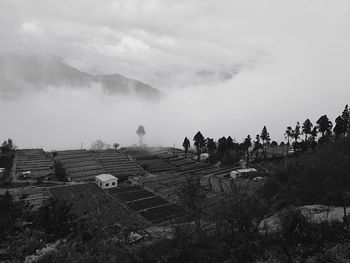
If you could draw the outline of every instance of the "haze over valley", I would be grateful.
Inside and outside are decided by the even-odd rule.
[[[275,1],[259,2],[249,5],[242,1],[224,1],[218,4],[213,1],[133,1],[117,1],[79,1],[63,6],[57,1],[36,1],[35,5],[30,1],[2,1],[0,13],[0,28],[3,36],[0,51],[0,118],[8,123],[1,131],[2,138],[12,137],[22,148],[43,147],[48,150],[80,147],[82,142],[86,148],[98,138],[111,144],[117,142],[124,146],[137,143],[136,127],[141,123],[146,129],[145,143],[149,145],[180,146],[183,136],[192,136],[200,129],[205,136],[217,138],[226,135],[241,140],[249,134],[254,137],[265,124],[276,141],[284,140],[284,128],[297,120],[309,119],[316,121],[321,111],[333,120],[347,102],[350,94],[350,76],[348,72],[350,58],[349,5],[347,1],[296,1],[285,3]],[[51,10],[46,14],[39,10]]]

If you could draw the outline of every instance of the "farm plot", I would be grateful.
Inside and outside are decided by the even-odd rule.
[[[144,175],[145,171],[137,164],[133,161],[126,155],[121,153],[114,150],[105,150],[103,151],[95,151],[91,152],[95,159],[99,162],[106,172],[111,174],[119,178],[119,180],[125,180],[133,176],[140,176]]]
[[[186,214],[184,210],[180,207],[178,205],[172,204],[158,196],[154,195],[153,193],[143,189],[137,186],[133,186],[129,187],[124,187],[109,189],[108,192],[115,197],[126,204],[129,208],[136,212],[137,212],[148,220],[153,223],[163,223],[170,220],[182,218]]]
[[[123,224],[128,224],[137,223],[145,226],[148,225],[147,221],[138,216],[124,207],[114,198],[106,194],[106,192],[93,183],[82,184],[48,188],[53,198],[63,199],[73,204],[73,212],[82,216],[86,213],[90,213],[102,216],[103,223],[110,224],[120,223]]]
[[[83,150],[73,150],[71,151],[58,151],[57,154],[56,159],[60,161],[63,165],[69,177],[74,181],[93,181],[95,176],[106,172],[101,165],[96,161],[90,152]]]
[[[177,219],[185,216],[186,214],[184,210],[180,207],[174,204],[169,203],[168,205],[161,206],[153,208],[143,211],[140,212],[140,214],[149,220],[153,223],[160,223],[168,221],[173,219]]]
[[[19,179],[23,172],[29,171],[31,172],[30,177],[35,178],[49,175],[53,173],[52,165],[52,161],[45,153],[42,149],[24,149],[22,150],[17,150],[16,152],[17,156],[15,176]]]
[[[147,157],[147,159],[143,158],[143,159],[140,158],[136,159],[136,160],[140,166],[144,168],[146,170],[152,173],[156,173],[168,171],[174,171],[175,169],[175,167],[164,160],[159,158],[158,156],[154,156],[150,157]]]
[[[13,196],[14,200],[19,200],[21,199],[27,202],[31,205],[33,210],[37,209],[42,205],[45,200],[49,198],[49,194],[45,187],[36,187],[30,186],[28,187],[11,188],[7,189],[1,189],[0,194],[3,195],[7,191]]]

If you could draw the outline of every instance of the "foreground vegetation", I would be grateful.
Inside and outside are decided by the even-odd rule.
[[[79,215],[73,213],[72,205],[65,201],[50,198],[38,211],[33,211],[29,205],[22,200],[15,200],[8,193],[0,197],[0,211],[4,211],[0,221],[0,261],[23,262],[27,255],[35,254],[36,249],[42,249],[47,244],[51,244],[52,248],[49,253],[37,258],[37,262],[280,262],[350,262],[350,233],[348,208],[350,203],[350,124],[347,106],[342,115],[338,117],[334,127],[325,115],[320,118],[314,128],[310,121],[305,121],[301,128],[298,122],[294,129],[286,127],[287,148],[294,147],[294,157],[287,160],[288,154],[284,154],[284,166],[271,166],[269,177],[259,183],[247,180],[232,180],[232,192],[224,193],[214,200],[207,199],[207,189],[201,186],[199,177],[189,176],[179,193],[180,199],[190,218],[188,223],[171,225],[172,237],[151,237],[136,243],[130,242],[130,235],[138,226],[126,223],[120,224],[117,217],[114,223],[106,224],[102,219],[103,211],[100,209]],[[246,156],[249,161],[249,147],[254,146],[257,161],[268,160],[267,149],[270,139],[265,126],[261,134],[257,136],[253,146],[248,136],[242,144],[235,143],[231,138],[221,138],[217,144],[211,138],[205,139],[199,131],[194,138],[198,156],[203,152],[209,152],[211,162],[231,162]],[[320,205],[342,207],[343,213],[340,220],[332,221],[326,219],[318,222],[301,212],[301,205]],[[262,228],[263,221],[274,217],[277,228]],[[184,146],[186,153],[190,145],[189,140],[185,137]],[[303,140],[299,141],[302,129],[305,136]],[[257,139],[262,142],[260,147]]]

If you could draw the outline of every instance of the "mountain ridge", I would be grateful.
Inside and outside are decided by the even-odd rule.
[[[100,84],[104,92],[110,95],[134,96],[150,100],[158,100],[162,93],[157,89],[148,84],[134,79],[128,78],[118,73],[97,75],[84,72],[69,65],[57,57],[51,56],[40,56],[36,55],[24,56],[10,54],[12,55],[4,55],[0,56],[0,94],[8,92],[14,94],[18,94],[24,91],[26,86],[28,85],[37,89],[43,89],[50,85],[58,88],[61,86],[70,86],[73,88],[86,88],[96,83]]]

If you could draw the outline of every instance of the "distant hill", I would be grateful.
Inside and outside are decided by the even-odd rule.
[[[34,56],[4,55],[0,57],[0,94],[15,95],[25,90],[25,88],[43,89],[50,85],[55,87],[66,86],[70,86],[74,88],[87,88],[94,84],[100,84],[107,94],[117,95],[128,95],[140,97],[147,99],[158,99],[161,94],[157,89],[149,85],[134,79],[130,79],[118,74],[104,75],[94,75],[83,72],[68,65],[57,57],[49,56]]]

